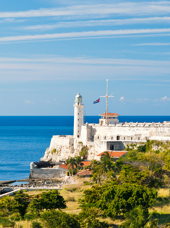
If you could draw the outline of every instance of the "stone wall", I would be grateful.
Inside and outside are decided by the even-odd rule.
[[[31,169],[30,172],[30,178],[35,179],[39,179],[43,178],[41,179],[46,178],[44,179],[58,178],[66,175],[66,171],[68,170],[61,170],[57,168],[33,168],[35,169]]]
[[[155,138],[158,136],[161,137],[169,137],[169,141],[170,139],[170,126],[169,122],[166,122],[162,123],[130,123],[111,125],[105,126],[101,126],[97,124],[93,125],[91,125],[93,129],[92,132],[91,138],[94,137],[94,140],[111,140],[116,141],[114,140],[129,141],[141,141],[149,139],[150,137]]]
[[[97,155],[102,152],[108,150],[124,150],[127,144],[135,143],[136,144],[145,143],[147,139],[152,140],[170,141],[170,122],[164,122],[162,123],[123,123],[107,125],[100,126],[99,124],[84,124],[81,129],[81,138],[75,138],[72,136],[55,136],[51,139],[50,148],[47,149],[44,156],[41,160],[49,161],[50,160],[57,162],[65,160],[69,158],[69,157],[73,157],[78,156],[83,146],[87,146],[89,147],[87,160],[98,159]],[[51,153],[55,147],[56,151],[55,153]]]

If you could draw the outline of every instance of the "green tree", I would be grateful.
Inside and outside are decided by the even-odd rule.
[[[91,188],[84,191],[84,195],[82,199],[79,201],[83,204],[80,206],[85,207],[92,207],[96,206],[96,202],[98,202],[100,200],[104,190],[102,189],[105,188],[97,185],[93,186]]]
[[[164,180],[161,175],[161,179],[158,175],[157,177],[157,173],[152,172],[149,170],[149,166],[147,167],[140,167],[140,168],[133,165],[124,165],[123,167],[122,165],[122,170],[120,171],[118,179],[120,183],[131,183],[133,184],[138,183],[139,185],[143,185],[149,187],[158,187],[162,186]]]
[[[16,208],[18,212],[19,212],[22,217],[23,218],[25,214],[29,204],[31,200],[30,196],[22,191],[18,191],[14,196],[14,200],[13,204],[14,208]]]
[[[102,222],[97,219],[98,217],[102,217],[100,216],[102,215],[100,210],[93,207],[89,208],[88,207],[88,211],[86,208],[83,208],[81,212],[80,211],[78,218],[79,216],[79,220],[80,222],[81,228],[108,228],[109,226],[106,222]]]
[[[101,199],[95,204],[98,206],[103,210],[104,210],[106,215],[110,217],[115,217],[115,215],[124,214],[131,211],[131,210],[137,206],[141,206],[146,210],[150,207],[151,207],[153,203],[155,198],[157,197],[157,193],[156,190],[148,188],[147,187],[133,184],[129,184],[115,185],[110,183],[104,190],[103,195],[102,193]]]
[[[41,224],[39,222],[33,221],[32,224],[32,228],[43,228]]]
[[[137,151],[142,152],[146,152],[146,144],[144,145],[138,146]]]
[[[66,204],[64,198],[59,194],[58,190],[51,190],[53,191],[44,192],[39,195],[36,195],[31,202],[29,206],[29,210],[33,213],[35,212],[39,214],[40,212],[41,211],[45,209],[47,210],[56,209],[62,209],[66,208]]]
[[[31,200],[30,196],[22,191],[18,191],[14,196],[13,198],[8,196],[4,197],[2,200],[1,205],[1,209],[2,207],[6,215],[10,215],[14,213],[19,212],[19,213],[23,219],[26,212],[26,211]]]
[[[102,153],[101,160],[101,166],[103,170],[103,173],[107,173],[109,171],[114,169],[114,164],[112,159],[107,151],[106,152],[105,151],[103,155]]]
[[[15,222],[10,220],[9,218],[0,218],[0,223],[2,226],[3,227],[13,227],[14,228],[15,224]]]
[[[68,165],[68,167],[71,171],[73,176],[74,171],[77,166],[77,164],[76,159],[71,157],[72,158],[68,158],[66,161],[66,165]]]
[[[94,186],[90,189],[85,191],[84,194],[84,198],[82,201],[82,205],[83,207],[90,206],[94,206],[100,208],[104,211],[105,215],[106,215],[113,218],[117,215],[122,214],[129,212],[134,208],[138,206],[142,206],[146,211],[149,207],[151,207],[157,195],[157,194],[156,190],[148,188],[144,186],[133,184],[126,183],[121,185],[115,185],[114,181],[109,183],[110,184],[106,184],[100,187],[101,186]]]
[[[78,156],[75,158],[76,162],[76,166],[79,170],[83,165],[82,160],[80,156]]]
[[[82,159],[85,159],[88,153],[88,147],[87,146],[83,146],[80,153],[80,156],[84,158]]]
[[[121,223],[120,228],[144,228],[144,227],[148,221],[149,219],[149,217],[148,210],[144,209],[142,206],[138,206],[134,208],[129,212],[125,214],[126,221],[122,224]]]
[[[76,215],[70,215],[61,211],[58,211],[52,210],[50,211],[46,211],[41,214],[41,219],[43,222],[43,227],[48,228],[80,228],[80,224]]]

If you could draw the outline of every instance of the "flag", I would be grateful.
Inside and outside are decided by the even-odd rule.
[[[92,103],[94,104],[99,103],[100,102],[100,98],[98,99],[97,100]]]

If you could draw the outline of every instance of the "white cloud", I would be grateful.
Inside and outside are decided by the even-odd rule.
[[[144,43],[142,44],[136,44],[132,46],[169,46],[170,44],[170,43]]]
[[[61,33],[50,34],[36,35],[32,35],[16,36],[0,37],[0,42],[23,41],[38,40],[63,39],[68,38],[78,38],[87,37],[85,38],[104,36],[111,36],[124,35],[143,34],[157,34],[166,33],[170,32],[170,28],[163,28],[161,29],[136,29],[118,30],[107,30],[91,31],[79,32]]]
[[[25,100],[24,103],[27,104],[31,104],[32,105],[36,103],[34,102],[29,100]]]
[[[150,100],[147,98],[142,98],[135,100],[140,103],[145,102]]]
[[[50,57],[49,56],[42,58],[6,58],[0,57],[0,82],[5,81],[31,81],[35,80],[39,81],[46,80],[105,80],[105,74],[107,71],[108,79],[111,80],[153,80],[154,77],[154,83],[158,83],[158,80],[164,82],[169,74],[170,70],[170,61],[158,61],[144,60],[122,59],[106,59],[84,58],[80,58],[54,57]]]
[[[121,96],[120,101],[122,101],[126,98],[122,97]]]
[[[80,27],[85,27],[98,26],[102,26],[121,25],[135,24],[139,24],[160,23],[170,23],[170,17],[155,17],[151,18],[140,18],[122,19],[118,19],[96,20],[81,21],[67,22],[60,22],[53,24],[35,25],[22,27],[19,29],[30,30],[48,30],[57,28],[61,28]]]
[[[160,99],[164,100],[167,100],[167,96],[166,96]]]
[[[1,12],[0,14],[0,18],[8,18],[13,17],[11,18],[39,17],[68,16],[72,16],[79,15],[77,16],[92,15],[100,15],[100,17],[113,14],[134,15],[140,16],[141,15],[166,15],[170,13],[170,2],[166,1],[160,1],[158,2],[137,2],[139,3],[131,2],[127,2],[111,4],[104,4],[82,5],[76,5],[67,7],[57,8],[46,8],[35,10],[24,11],[12,12]]]
[[[144,66],[163,67],[170,67],[170,61],[146,60],[126,59],[110,59],[106,58],[78,57],[74,57],[50,56],[46,56],[43,58],[10,58],[0,57],[0,68],[3,69],[8,69],[9,65],[12,67],[16,68],[20,66],[21,68],[21,62],[24,67],[22,68],[30,67],[30,64],[32,64],[32,67],[41,64],[61,64],[69,64],[90,65],[100,65],[127,66]]]
[[[17,23],[22,23],[26,21],[25,19],[21,19],[11,18],[3,18],[5,19],[0,19],[0,24],[5,24],[3,23],[8,24],[14,23],[12,24]]]
[[[169,99],[167,96],[165,96],[161,98],[161,100],[166,101],[170,101],[170,97]]]

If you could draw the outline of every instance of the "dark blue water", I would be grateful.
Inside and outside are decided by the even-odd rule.
[[[37,117],[39,116],[33,117],[0,117],[0,176],[0,180],[14,180],[23,179],[29,176],[30,162],[34,161],[38,161],[43,156],[46,149],[50,144],[51,137],[54,135],[73,135],[73,116],[63,116]],[[170,121],[170,116],[120,116],[119,118],[120,122],[157,122]],[[85,122],[92,123],[99,123],[99,117],[95,116],[85,116]]]

